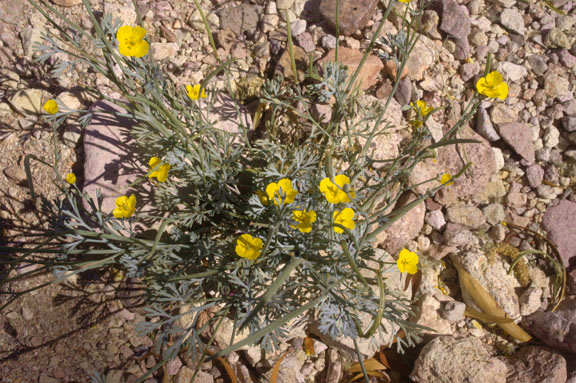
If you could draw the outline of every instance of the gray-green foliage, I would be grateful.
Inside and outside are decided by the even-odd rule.
[[[152,212],[120,220],[101,210],[101,202],[62,182],[61,223],[53,238],[61,243],[62,262],[53,264],[62,276],[94,268],[114,266],[124,271],[126,277],[140,279],[148,290],[148,321],[139,326],[141,333],[155,336],[157,350],[164,352],[164,361],[175,355],[184,346],[193,352],[203,352],[213,340],[202,335],[207,328],[216,327],[224,317],[232,318],[237,329],[246,327],[252,335],[243,343],[257,343],[267,350],[273,350],[289,331],[287,324],[315,320],[320,330],[333,337],[372,338],[377,345],[391,342],[393,334],[384,330],[385,321],[403,329],[407,337],[398,341],[398,348],[417,340],[417,326],[409,322],[410,302],[397,297],[380,275],[398,270],[375,255],[374,242],[376,235],[401,217],[409,209],[435,193],[435,187],[405,207],[390,211],[401,194],[410,189],[406,178],[417,163],[434,155],[434,148],[453,141],[450,135],[432,146],[425,124],[413,130],[412,138],[401,145],[399,156],[386,160],[375,160],[368,151],[373,141],[392,127],[386,118],[386,104],[363,105],[359,100],[360,92],[351,85],[357,75],[336,64],[327,64],[321,77],[313,76],[304,84],[296,84],[279,77],[267,80],[260,93],[260,104],[267,107],[259,132],[239,123],[237,133],[224,132],[214,127],[207,117],[219,93],[210,82],[225,79],[230,63],[225,61],[209,75],[203,85],[208,91],[208,99],[197,101],[189,99],[185,90],[169,81],[149,55],[138,60],[119,55],[114,35],[120,23],[107,15],[98,24],[87,1],[83,1],[97,32],[94,37],[65,19],[48,4],[37,5],[60,32],[58,36],[46,36],[39,59],[45,61],[57,53],[68,55],[70,61],[61,61],[54,67],[54,75],[73,69],[75,63],[82,63],[109,79],[124,101],[108,97],[96,89],[89,90],[94,96],[112,101],[127,111],[112,114],[134,120],[131,135],[138,144],[143,165],[154,155],[171,165],[167,183],[153,182]],[[347,174],[356,197],[346,204],[328,204],[318,186],[323,178],[332,178],[338,174]],[[299,192],[293,204],[267,204],[256,193],[283,178],[289,178]],[[261,256],[253,261],[238,257],[235,251],[236,239],[245,232],[264,241]],[[309,234],[294,229],[293,209],[315,210],[317,217]],[[354,209],[356,227],[352,230],[333,225],[333,213],[346,207]],[[332,116],[328,123],[317,121],[310,113],[312,103],[332,102]],[[402,45],[394,44],[403,54],[398,61],[401,73],[408,52],[416,41],[403,31]],[[56,126],[73,113],[64,111],[51,118]],[[209,310],[219,312],[205,325],[199,320]],[[87,125],[92,111],[80,111],[78,118]],[[144,236],[137,224],[152,228],[152,235]],[[367,313],[376,322],[367,327],[362,319]],[[139,183],[149,182],[145,173],[133,191],[137,196]],[[241,107],[235,104],[230,115],[239,116]],[[227,353],[242,345],[236,344],[221,352]],[[335,226],[344,229],[342,234],[334,232]],[[91,261],[78,262],[79,255]]]

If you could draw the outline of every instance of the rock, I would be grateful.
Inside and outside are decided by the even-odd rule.
[[[523,318],[522,325],[526,330],[552,348],[567,351],[576,354],[576,297],[571,297],[567,298],[560,304],[555,312],[550,311],[546,312],[540,310],[527,317]]]
[[[341,35],[348,36],[365,27],[372,18],[377,8],[378,0],[366,0],[362,1],[350,0],[340,0],[339,5],[339,31]],[[320,0],[320,4],[318,10],[327,23],[330,28],[335,32],[336,26],[336,0]]]
[[[474,337],[460,338],[449,336],[439,336],[423,347],[411,373],[409,378],[418,383],[501,383],[506,381],[507,367],[503,362],[490,355],[482,341]]]
[[[13,165],[4,169],[4,173],[7,178],[14,183],[22,186],[26,184],[27,180],[26,174],[24,169],[22,166],[18,165]]]
[[[520,307],[520,312],[522,316],[526,316],[531,314],[537,311],[541,306],[542,289],[536,287],[530,287],[523,292],[519,299]]]
[[[333,49],[336,47],[337,43],[336,37],[332,35],[328,34],[324,36],[323,36],[321,40],[322,46],[323,48],[328,49]]]
[[[297,36],[305,32],[306,31],[306,27],[307,25],[306,20],[298,19],[291,22],[291,32],[293,36]]]
[[[552,148],[556,147],[559,143],[560,133],[558,129],[555,126],[551,125],[546,130],[543,138],[544,144],[545,147],[549,147]]]
[[[316,44],[315,44],[312,36],[309,32],[305,32],[295,37],[295,40],[298,46],[300,46],[305,52],[309,53],[314,52],[316,48]]]
[[[399,104],[403,106],[409,104],[411,100],[412,91],[412,87],[410,79],[407,76],[399,81],[397,91],[394,96],[394,97]]]
[[[56,379],[43,374],[44,375],[41,375],[38,381],[40,383],[58,383],[58,380]],[[114,383],[116,382],[111,382]],[[107,381],[106,383],[108,383]]]
[[[215,334],[215,340],[221,349],[225,349],[231,345],[230,340],[232,339],[232,335],[234,328],[234,324],[229,318],[224,318],[218,330]],[[241,331],[236,331],[234,339],[234,343],[237,343],[242,340],[248,337],[250,333],[249,329],[245,328]],[[238,350],[244,350],[248,349],[248,346],[244,346]]]
[[[564,128],[567,132],[572,132],[576,131],[576,116],[567,116],[562,119],[562,123]]]
[[[172,43],[152,42],[151,47],[153,58],[157,61],[162,61],[167,58],[172,58],[176,57],[179,49],[177,43]]]
[[[469,205],[454,205],[447,208],[447,217],[450,222],[463,225],[469,227],[473,228],[477,228],[482,225],[486,222],[481,210],[475,206]]]
[[[293,51],[296,67],[298,74],[299,81],[303,81],[308,70],[308,61],[309,61],[307,53],[301,48],[295,45]],[[276,66],[275,70],[275,74],[282,74],[285,78],[289,78],[293,79],[294,77],[291,65],[290,56],[288,50],[285,50],[281,56]]]
[[[472,232],[462,225],[452,223],[448,223],[445,228],[444,233],[444,242],[448,247],[455,246],[471,246],[478,243],[478,239]]]
[[[518,118],[518,112],[506,105],[501,103],[498,103],[492,107],[490,115],[492,123],[499,125],[501,124],[517,122]]]
[[[516,33],[520,35],[524,35],[526,30],[524,22],[524,19],[522,15],[519,11],[513,8],[508,8],[503,10],[500,14],[500,22],[503,26],[511,31]]]
[[[526,176],[529,184],[532,188],[536,188],[540,186],[542,183],[544,176],[544,170],[540,165],[534,164],[533,164],[526,169]]]
[[[507,364],[508,370],[506,383],[530,383],[534,382],[543,383],[566,383],[567,375],[566,361],[563,356],[558,353],[543,347],[531,346],[521,348],[511,357],[501,359]]]
[[[522,193],[516,192],[509,192],[506,199],[507,202],[507,206],[514,208],[521,208],[525,206],[527,202],[527,195]]]
[[[558,48],[571,49],[572,45],[569,38],[564,31],[559,28],[552,28],[546,35],[544,39],[544,44],[549,48]]]
[[[457,199],[472,196],[479,196],[485,189],[495,169],[494,154],[488,142],[469,128],[465,126],[460,133],[460,138],[467,138],[479,141],[478,143],[460,145],[458,149],[453,145],[446,146],[439,148],[436,162],[429,159],[417,164],[409,176],[410,183],[416,185],[436,176],[445,173],[456,174],[469,160],[472,164],[464,174],[452,184],[440,190],[434,198],[441,204],[449,204]],[[430,188],[439,185],[438,180],[415,187],[417,192],[423,194]],[[463,150],[466,154],[467,161],[460,156]]]
[[[11,24],[15,24],[19,22],[25,15],[24,8],[24,3],[20,0],[7,0],[2,2],[2,6],[0,8],[0,20],[6,23]]]
[[[542,226],[547,232],[550,240],[556,245],[564,263],[564,266],[567,267],[572,264],[572,267],[576,262],[576,246],[573,245],[576,243],[576,230],[573,229],[576,227],[576,203],[566,200],[562,200],[556,205],[548,208],[542,219]]]
[[[34,318],[34,314],[32,310],[28,307],[24,306],[23,308],[22,306],[22,317],[27,321],[29,321],[33,319]]]
[[[453,333],[449,321],[440,316],[441,303],[429,294],[425,294],[419,301],[417,307],[418,307],[417,316],[413,318],[413,322],[419,325],[428,327],[434,331],[426,330],[422,330],[422,334],[428,334],[449,335]]]
[[[463,64],[460,68],[460,74],[463,81],[465,82],[471,79],[479,73],[480,73],[480,66],[477,62],[473,62],[471,63],[467,63]]]
[[[424,77],[424,72],[435,62],[436,56],[434,43],[425,36],[422,35],[418,40],[405,66],[406,73],[411,80],[416,81],[421,81]]]
[[[121,19],[124,25],[135,25],[137,18],[136,10],[132,2],[127,2],[123,3],[107,1],[103,3],[104,7],[104,13],[109,14]]]
[[[377,56],[369,55],[362,68],[357,79],[357,83],[360,84],[361,89],[365,90],[376,84],[378,80],[378,75],[384,66],[382,62]],[[350,78],[354,73],[361,61],[364,53],[355,49],[341,47],[338,51],[338,61],[348,68],[348,77]],[[335,50],[331,50],[325,57],[318,61],[320,68],[328,62],[333,62],[335,58]]]
[[[315,120],[322,123],[327,123],[330,121],[332,114],[332,106],[328,104],[324,104],[316,103],[312,105],[311,112],[311,113]]]
[[[290,9],[294,3],[294,0],[277,0],[277,9],[284,10]]]
[[[31,27],[27,27],[21,34],[23,50],[26,57],[31,58],[35,52],[37,44],[42,43],[42,37],[43,29]]]
[[[483,137],[489,141],[496,141],[500,139],[500,137],[494,128],[494,127],[487,112],[484,108],[480,107],[478,109],[476,123],[476,131]]]
[[[570,95],[570,82],[565,78],[557,74],[547,74],[544,80],[544,90],[546,95],[550,97],[559,98],[559,99]]]
[[[37,116],[44,113],[42,108],[43,104],[43,99],[47,98],[47,94],[45,91],[38,89],[28,89],[24,90],[18,91],[8,99],[8,102],[15,111],[25,116]]]
[[[515,289],[520,285],[514,276],[507,273],[509,267],[504,265],[503,261],[499,259],[490,259],[481,252],[474,250],[470,250],[458,256],[451,255],[451,260],[461,266],[465,270],[469,272],[472,277],[476,279],[493,298],[509,317],[515,319],[520,317],[520,311],[518,297]],[[462,297],[467,305],[479,311],[482,311],[476,305],[474,301],[467,291],[462,290]]]
[[[278,382],[304,382],[305,378],[300,372],[307,358],[307,357],[304,351],[302,351],[302,346],[296,351],[292,352],[288,352],[280,364],[279,372],[278,377]]]
[[[106,375],[106,383],[123,383],[123,371],[121,370],[114,369],[109,371]]]
[[[54,4],[65,7],[71,7],[77,5],[82,4],[82,0],[51,0]]]
[[[441,314],[443,318],[451,322],[456,322],[460,321],[464,319],[464,312],[466,308],[466,304],[462,302],[454,301],[449,301],[445,303]]]
[[[498,70],[503,73],[504,77],[510,81],[515,82],[524,78],[528,74],[527,70],[524,66],[515,64],[510,62],[501,62],[498,66]]]
[[[326,383],[331,382],[339,382],[342,380],[343,372],[343,364],[341,359],[338,354],[338,352],[334,349],[328,349],[327,354],[327,361],[328,365],[327,367],[325,381]]]
[[[129,193],[128,185],[133,182],[139,177],[145,175],[148,170],[146,159],[142,159],[138,154],[137,144],[130,138],[129,131],[132,121],[125,118],[111,119],[109,114],[97,112],[103,110],[109,112],[126,112],[108,101],[99,101],[90,107],[94,112],[91,122],[84,131],[84,151],[85,155],[83,191],[95,199],[98,188],[103,196],[102,210],[105,214],[114,211],[116,198]],[[150,197],[150,191],[138,191],[140,201]],[[137,212],[141,212],[143,207],[141,203],[137,203]],[[84,201],[87,212],[91,211],[88,203]]]
[[[406,242],[417,237],[424,223],[425,207],[425,203],[421,203],[411,209],[402,217],[385,230],[383,232],[384,235],[379,236],[376,243],[392,254],[398,253],[404,246]],[[399,209],[417,198],[412,194],[406,194],[400,198],[394,208],[395,209]],[[380,240],[384,237],[384,241]]]
[[[443,213],[439,210],[434,210],[436,211],[431,211],[425,214],[425,222],[433,228],[438,231],[440,231],[446,224],[446,222]]]
[[[538,75],[542,75],[547,72],[548,66],[546,63],[547,59],[547,57],[542,55],[532,55],[527,58],[528,62],[532,68],[533,71]]]
[[[531,163],[535,161],[535,150],[532,141],[532,131],[522,123],[506,123],[498,126],[499,133],[503,140],[518,154],[527,161]]]
[[[459,39],[467,39],[470,32],[470,18],[466,7],[458,4],[455,0],[441,0],[441,5],[442,11],[441,16],[441,21],[439,29],[452,37]]]
[[[505,214],[504,207],[500,204],[494,203],[490,204],[483,208],[483,213],[485,218],[488,223],[492,225],[496,225],[502,222],[505,218]]]
[[[192,382],[192,378],[194,374],[194,371],[188,367],[184,366],[180,370],[176,378],[175,383],[188,383]],[[203,371],[199,371],[195,378],[194,383],[213,383],[214,379],[211,374]]]
[[[433,10],[425,10],[422,16],[421,27],[420,31],[424,34],[429,34],[432,38],[438,40],[442,38],[439,32],[438,33],[439,16],[437,12]]]
[[[238,36],[245,34],[251,36],[256,33],[259,20],[263,10],[261,6],[249,4],[241,4],[239,5],[225,8],[221,10],[219,14],[220,18],[220,29],[229,29]]]
[[[169,376],[172,376],[177,375],[183,364],[179,357],[175,357],[177,358],[171,360],[167,363],[165,368],[166,372]]]

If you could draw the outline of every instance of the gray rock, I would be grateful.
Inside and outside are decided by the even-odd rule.
[[[462,225],[473,228],[477,228],[482,225],[486,222],[481,210],[475,206],[469,205],[454,205],[447,208],[447,217],[450,222]]]
[[[520,307],[520,312],[522,316],[526,316],[531,314],[537,311],[541,306],[542,289],[535,287],[530,287],[523,292],[519,299]]]
[[[558,28],[552,28],[546,35],[544,39],[544,44],[549,48],[559,48],[570,49],[572,46],[570,39],[567,35],[562,29]]]
[[[530,166],[526,169],[526,176],[529,184],[532,188],[536,188],[540,186],[542,183],[544,176],[544,169],[539,165],[535,164]]]
[[[546,56],[542,55],[532,55],[527,58],[527,59],[534,72],[538,75],[542,75],[547,72],[548,66],[546,62],[547,60]]]
[[[523,318],[522,325],[526,330],[549,346],[553,348],[570,352],[576,355],[576,297],[569,297],[560,304],[555,312],[538,311],[527,317]]]
[[[290,9],[294,3],[294,0],[278,0],[276,1],[277,7],[278,9],[283,10]]]
[[[576,56],[572,55],[567,49],[561,49],[558,53],[559,59],[560,57],[560,62],[568,68],[573,68],[576,64]]]
[[[567,116],[562,119],[562,123],[564,128],[567,132],[572,132],[576,131],[576,116]]]
[[[177,55],[178,51],[178,45],[179,44],[175,43],[151,42],[151,48],[152,54],[154,59],[158,61],[162,61],[168,58],[173,58]]]
[[[500,23],[506,28],[518,34],[523,35],[525,34],[526,29],[524,24],[524,20],[522,14],[517,10],[513,8],[509,8],[503,10],[500,14]]]
[[[328,49],[333,49],[336,47],[337,43],[336,37],[332,35],[328,34],[324,36],[323,36],[321,41],[322,45],[323,48]]]
[[[494,203],[490,204],[483,208],[483,213],[486,220],[489,224],[495,225],[501,223],[505,218],[505,214],[504,207],[500,204]]]
[[[291,22],[291,32],[293,36],[297,36],[305,32],[306,31],[306,27],[307,25],[306,20],[298,19]]]
[[[543,347],[529,346],[521,349],[512,356],[502,360],[508,365],[507,383],[530,383],[534,382],[543,383],[566,383],[567,375],[566,361],[564,357],[558,353]]]
[[[460,73],[462,80],[466,82],[467,81],[471,79],[475,76],[480,72],[480,66],[477,62],[473,62],[471,63],[467,63],[463,64],[460,68]]]
[[[399,81],[398,87],[394,97],[398,102],[401,106],[409,104],[411,99],[412,91],[412,85],[409,77],[405,77]]]
[[[454,301],[447,301],[444,305],[442,312],[442,317],[446,319],[451,322],[457,322],[464,319],[464,312],[466,308],[466,304],[462,302]]]
[[[501,62],[498,66],[499,72],[503,73],[505,78],[513,82],[519,81],[524,78],[528,74],[527,70],[524,66],[515,64],[510,62]]]
[[[472,233],[472,232],[462,225],[452,223],[448,223],[445,228],[444,233],[444,243],[448,246],[472,246],[478,244],[478,237]]]
[[[413,381],[420,383],[443,383],[447,382],[458,383],[501,383],[506,381],[507,367],[503,362],[490,355],[482,341],[474,337],[460,338],[449,336],[440,336],[433,340],[424,347],[415,363],[414,368],[410,376]]]
[[[36,45],[42,42],[42,36],[43,30],[39,28],[27,27],[21,34],[23,50],[26,57],[30,58],[34,55]]]
[[[576,203],[566,200],[562,200],[556,205],[548,208],[542,219],[542,226],[547,232],[550,240],[556,245],[564,263],[565,268],[576,261],[576,246],[573,245],[576,243],[576,213]]]
[[[339,28],[340,34],[347,36],[365,27],[376,11],[378,0],[367,0],[363,1],[349,0],[340,0],[339,5]],[[321,0],[318,10],[329,26],[332,30],[336,30],[336,0]]]
[[[481,106],[478,110],[477,114],[476,127],[476,131],[483,137],[489,141],[496,141],[500,139],[500,137],[494,128],[487,111],[483,108]]]
[[[440,231],[446,224],[446,222],[443,214],[441,210],[436,210],[426,213],[425,218],[425,222],[431,226],[433,228],[438,231]]]
[[[519,123],[506,123],[498,126],[499,133],[503,140],[518,154],[527,161],[531,163],[535,161],[535,151],[532,139],[532,131],[526,125]]]
[[[442,14],[441,12],[442,18],[439,29],[452,37],[459,39],[467,39],[470,32],[470,18],[466,7],[458,4],[455,0],[441,0]]]
[[[259,20],[263,10],[260,6],[248,4],[240,4],[240,5],[224,8],[220,13],[220,25],[221,29],[229,29],[239,36],[243,34],[253,35],[256,32]]]

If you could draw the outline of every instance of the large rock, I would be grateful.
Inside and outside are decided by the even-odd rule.
[[[391,254],[397,254],[405,245],[409,241],[417,236],[424,224],[425,210],[425,203],[420,203],[409,211],[403,216],[380,234],[376,240],[376,245],[382,247]],[[410,193],[405,195],[400,198],[394,208],[396,210],[415,200],[416,196]]]
[[[549,208],[544,215],[542,221],[543,228],[547,231],[549,238],[556,246],[562,258],[565,267],[576,264],[576,203],[566,200],[562,200],[556,205]]]
[[[500,14],[500,23],[506,28],[520,35],[525,35],[525,28],[524,19],[522,15],[519,11],[513,8],[508,9],[504,9]]]
[[[441,0],[442,10],[441,22],[439,28],[440,30],[457,39],[466,39],[470,31],[470,26],[471,26],[469,14],[467,8],[454,0]]]
[[[429,343],[424,347],[415,363],[414,368],[410,376],[413,381],[420,383],[499,383],[506,382],[507,367],[503,362],[490,355],[485,346],[479,339],[471,337],[465,338],[458,338],[450,336],[440,336]]]
[[[414,81],[419,81],[424,79],[424,72],[435,62],[437,55],[434,43],[430,39],[423,35],[421,35],[407,61],[405,69],[409,78]]]
[[[451,255],[451,259],[470,274],[493,298],[509,317],[515,319],[520,317],[520,309],[518,297],[516,293],[516,288],[520,286],[514,275],[508,275],[507,268],[500,259],[492,260],[480,252],[472,250],[464,253],[458,256]],[[463,291],[462,296],[467,305],[475,308],[479,311],[483,311],[474,303],[474,301],[467,291]]]
[[[416,185],[436,176],[446,173],[456,174],[469,160],[472,164],[464,174],[451,185],[444,188],[437,193],[435,199],[442,204],[451,204],[458,198],[481,195],[493,174],[496,165],[493,152],[489,143],[471,129],[467,127],[461,131],[459,138],[467,138],[479,141],[478,143],[445,146],[437,149],[437,160],[428,159],[416,165],[409,178],[411,184]],[[416,191],[423,194],[431,188],[440,185],[437,180],[432,182],[417,186]]]
[[[237,35],[239,36],[246,33],[246,34],[251,35],[255,33],[263,10],[262,6],[247,4],[240,4],[240,5],[224,8],[220,13],[220,25],[221,29],[229,29]]]
[[[558,353],[543,347],[530,346],[522,348],[511,357],[502,360],[508,365],[508,373],[506,383],[531,383],[535,382],[542,383],[565,383],[567,379],[566,359]]]
[[[385,66],[377,56],[369,55],[362,68],[358,76],[357,81],[361,89],[365,90],[371,87],[377,83],[379,73]],[[364,53],[355,49],[342,47],[338,49],[338,61],[348,68],[347,74],[349,79],[352,76],[358,67],[363,57]],[[328,62],[335,62],[335,50],[331,50],[325,57],[318,61],[319,66],[322,67]]]
[[[529,333],[538,338],[551,347],[556,349],[563,350],[576,354],[576,297],[570,297],[560,304],[555,312],[538,311],[523,319],[522,325]]]
[[[37,116],[44,113],[42,109],[43,101],[48,98],[48,94],[44,91],[39,89],[25,89],[17,92],[8,99],[8,102],[15,111],[25,116]]]
[[[531,163],[535,161],[535,149],[532,141],[533,137],[532,130],[525,125],[520,123],[506,123],[498,126],[499,133],[502,138],[514,151],[527,161]]]
[[[340,0],[339,5],[339,32],[343,35],[350,35],[359,30],[365,27],[375,13],[379,0],[364,0],[360,1],[354,0]],[[336,27],[336,8],[337,0],[321,0],[319,7],[319,11],[326,21],[329,27],[335,31]]]

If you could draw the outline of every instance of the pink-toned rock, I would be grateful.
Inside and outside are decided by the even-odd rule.
[[[506,123],[498,126],[498,130],[501,137],[513,150],[528,162],[534,162],[535,158],[535,149],[532,141],[533,135],[532,130],[523,124],[519,123]]]
[[[530,383],[534,382],[543,383],[565,383],[567,378],[566,360],[562,355],[558,353],[543,347],[529,346],[521,349],[512,356],[502,360],[507,364],[508,370],[506,383]]]
[[[376,84],[378,80],[378,75],[385,65],[382,62],[377,56],[369,55],[361,70],[357,79],[361,89],[365,90]],[[341,47],[338,51],[338,61],[348,67],[348,79],[353,75],[361,61],[364,53],[355,49]],[[321,67],[326,63],[335,61],[335,50],[331,50],[325,57],[318,61],[319,66]]]
[[[102,203],[102,212],[111,213],[115,207],[115,199],[129,192],[128,185],[133,182],[139,177],[144,177],[148,171],[146,160],[137,154],[137,145],[128,133],[133,122],[126,118],[115,117],[109,113],[126,113],[123,109],[107,101],[98,101],[90,108],[95,112],[92,118],[91,124],[87,126],[84,132],[84,151],[85,155],[83,191],[93,198],[96,198],[97,190],[101,192],[103,198]],[[143,196],[139,194],[137,208],[142,207]]]
[[[408,211],[405,215],[385,230],[378,236],[376,244],[383,248],[391,254],[394,255],[404,247],[407,242],[417,236],[424,225],[425,207],[425,203],[421,203]],[[396,210],[408,204],[416,199],[415,195],[410,193],[401,197],[394,208]]]
[[[544,215],[542,221],[543,228],[547,231],[549,238],[556,246],[562,258],[565,267],[576,265],[576,203],[566,200],[562,200],[556,205],[549,208]]]
[[[576,354],[576,297],[570,297],[560,304],[555,312],[550,311],[546,312],[540,310],[522,319],[521,326],[532,335],[538,338],[551,347],[560,350],[564,350]]]
[[[340,0],[339,5],[339,32],[343,35],[350,35],[366,26],[376,11],[378,0]],[[336,18],[337,14],[336,10],[337,0],[321,0],[318,10],[328,24],[331,29],[335,30],[336,26]]]
[[[440,174],[449,173],[455,175],[466,163],[465,157],[472,164],[464,174],[452,184],[440,190],[434,198],[443,205],[449,205],[459,198],[479,196],[483,193],[495,169],[496,165],[493,152],[489,143],[470,128],[466,127],[461,132],[459,138],[475,139],[480,143],[462,144],[457,147],[454,145],[444,146],[438,149],[438,156],[436,161],[429,159],[416,165],[409,177],[410,183],[414,185],[421,183]],[[416,187],[417,192],[423,194],[431,188],[438,186],[439,182],[433,181]]]

